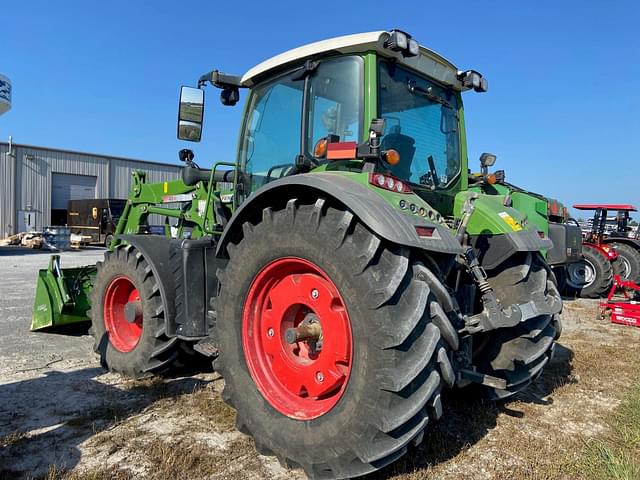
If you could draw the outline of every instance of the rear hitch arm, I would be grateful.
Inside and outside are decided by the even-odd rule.
[[[503,308],[487,278],[486,272],[479,262],[473,248],[464,244],[466,229],[470,218],[475,208],[473,203],[479,196],[475,194],[468,197],[463,206],[461,219],[456,236],[457,240],[464,246],[465,252],[460,257],[460,261],[467,270],[477,285],[481,295],[481,300],[484,308],[481,313],[470,316],[465,316],[465,325],[459,332],[463,334],[471,334],[514,326],[538,315],[559,313],[562,307],[562,303],[557,291],[550,295],[546,295],[542,292],[532,295],[532,300],[524,304],[516,304]]]

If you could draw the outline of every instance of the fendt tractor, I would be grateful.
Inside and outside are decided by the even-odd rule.
[[[138,174],[112,244],[103,261],[84,269],[62,270],[56,257],[41,275],[41,304],[36,303],[34,326],[90,317],[97,351],[106,369],[135,377],[169,370],[189,348],[210,355],[226,382],[222,398],[237,410],[237,428],[254,437],[258,452],[275,455],[284,465],[301,467],[312,478],[344,478],[362,475],[390,464],[423,440],[428,423],[443,415],[442,389],[480,385],[467,392],[483,392],[495,400],[516,394],[538,377],[553,354],[562,302],[542,252],[553,247],[503,196],[469,191],[462,92],[487,90],[487,82],[476,70],[462,70],[400,30],[351,35],[318,42],[283,53],[236,77],[213,70],[199,78],[198,88],[182,87],[177,137],[195,142],[201,138],[205,84],[219,88],[222,105],[237,105],[241,90],[247,92],[236,161],[199,168],[190,149],[179,153],[185,163],[181,180],[150,185]],[[169,217],[178,236],[140,234],[150,213]]]
[[[496,156],[488,153],[482,153],[480,160],[480,172],[471,174],[469,180],[469,187],[471,191],[476,191],[490,195],[502,195],[506,200],[506,204],[521,212],[530,223],[537,228],[538,234],[543,238],[547,237],[553,242],[553,247],[543,253],[557,280],[558,289],[561,293],[566,290],[570,293],[575,293],[577,289],[588,293],[588,286],[584,277],[584,271],[581,267],[583,261],[582,250],[582,232],[576,221],[570,218],[566,207],[557,200],[521,188],[506,181],[504,169],[489,173],[489,167],[495,164]]]

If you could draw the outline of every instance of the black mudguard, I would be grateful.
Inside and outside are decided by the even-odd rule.
[[[550,239],[540,237],[536,229],[530,229],[497,235],[474,235],[470,237],[472,246],[475,248],[481,265],[487,270],[495,268],[510,257],[517,252],[533,252],[547,250],[554,246]]]
[[[301,201],[321,197],[336,200],[350,210],[371,230],[383,239],[396,244],[446,254],[460,254],[464,251],[451,232],[444,226],[419,217],[405,214],[394,208],[372,190],[341,175],[324,172],[320,173],[302,174],[276,180],[262,187],[251,195],[233,215],[218,245],[217,256],[227,257],[226,246],[231,241],[236,242],[242,234],[242,226],[247,220],[256,223],[261,218],[263,209],[277,205],[284,206],[289,199],[296,198]],[[432,227],[436,230],[431,238],[420,237],[416,232],[416,226]]]
[[[217,285],[216,270],[222,266],[221,261],[215,257],[215,242],[209,237],[195,240],[183,239],[173,239],[158,235],[120,235],[120,239],[133,246],[145,258],[157,280],[164,306],[166,335],[192,341],[204,338],[208,335],[208,321],[207,314],[210,298],[216,294]]]
[[[157,280],[162,299],[164,299],[164,305],[167,325],[175,324],[175,289],[174,278],[170,263],[170,243],[171,239],[160,235],[119,235],[118,239],[123,241],[131,245],[143,255],[153,272],[154,276]],[[171,335],[168,330],[166,335],[173,336],[176,334]]]

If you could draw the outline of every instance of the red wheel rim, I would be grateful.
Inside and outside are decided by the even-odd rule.
[[[103,316],[105,328],[108,333],[110,342],[115,349],[122,352],[130,352],[135,348],[139,341],[142,334],[143,326],[143,316],[140,307],[140,296],[138,291],[128,277],[120,276],[113,279],[109,284],[104,294],[103,307]],[[126,317],[125,312],[125,307],[130,303],[138,306],[134,319],[130,322]]]
[[[260,392],[273,408],[291,418],[307,420],[319,417],[333,408],[341,397],[346,387],[350,373],[352,360],[352,337],[350,321],[345,304],[335,285],[321,269],[311,262],[300,258],[287,257],[275,260],[262,269],[252,283],[244,305],[242,329],[243,348],[248,368]],[[300,341],[290,344],[285,339],[286,330],[298,327],[312,317],[321,325],[322,334],[319,340]]]

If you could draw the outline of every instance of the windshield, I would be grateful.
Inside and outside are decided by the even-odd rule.
[[[391,168],[393,174],[399,178],[415,184],[423,185],[433,189],[446,187],[460,172],[458,118],[457,114],[458,104],[455,93],[393,63],[384,60],[379,62],[378,103],[378,115],[385,120],[385,133],[381,144],[383,149],[395,149],[400,155],[400,162]]]
[[[302,115],[302,103],[304,82],[292,80],[294,75],[290,74],[255,88],[252,92],[240,155],[246,173],[251,176],[252,189],[256,189],[269,182],[285,176],[293,168],[296,157],[300,152],[300,130]]]
[[[116,223],[118,222],[119,218],[121,215],[125,205],[126,201],[119,202],[115,202],[111,201],[109,205],[112,220]]]

